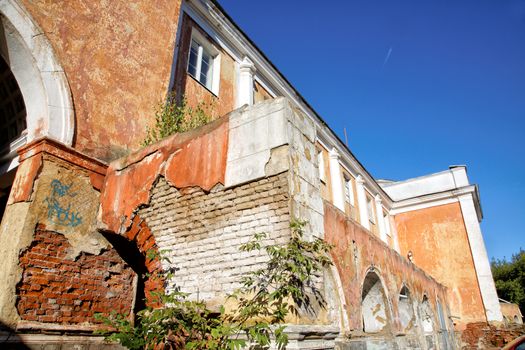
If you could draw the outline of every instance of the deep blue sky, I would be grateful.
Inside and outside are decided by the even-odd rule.
[[[451,164],[466,164],[471,182],[479,184],[484,217],[482,228],[489,256],[498,258],[509,257],[525,244],[525,0],[457,0],[443,1],[407,0],[313,1],[269,0],[261,1],[219,0],[224,8],[344,141],[343,128],[347,128],[350,149],[375,177],[401,180],[447,169]]]

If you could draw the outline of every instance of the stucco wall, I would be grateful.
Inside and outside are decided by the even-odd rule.
[[[431,275],[437,280],[448,287],[449,298],[452,316],[459,317],[455,319],[461,329],[466,323],[486,321],[483,303],[468,240],[459,202],[445,205],[432,207],[398,214],[395,218],[401,254],[406,257],[408,251],[412,251],[414,263]]]
[[[325,237],[328,242],[333,244],[332,257],[341,281],[344,302],[343,309],[349,321],[348,330],[350,336],[348,341],[351,343],[355,337],[368,338],[390,342],[397,342],[401,348],[424,347],[427,340],[435,344],[444,340],[438,340],[438,333],[447,336],[439,320],[437,302],[444,306],[444,317],[446,321],[448,314],[446,308],[447,300],[446,289],[423,271],[391,249],[376,236],[345,215],[342,211],[325,201],[324,207]],[[377,295],[370,315],[377,318],[372,329],[379,333],[364,333],[363,317],[369,314],[363,309],[368,305],[362,304],[363,290],[369,288],[365,279],[371,273],[379,276],[383,297]],[[399,307],[399,295],[404,285],[409,291],[409,296],[414,313],[414,319],[406,320],[406,305]],[[423,300],[428,297],[431,313],[431,333],[426,333],[423,326],[425,310]],[[445,328],[450,331],[452,327],[448,323]],[[384,296],[384,306],[379,303]]]
[[[176,78],[174,89],[179,98],[185,97],[190,106],[195,106],[200,103],[204,103],[207,112],[214,118],[222,116],[232,111],[235,107],[235,85],[236,79],[235,62],[233,58],[225,51],[188,16],[184,14],[180,35],[175,76]],[[187,73],[188,58],[191,42],[192,30],[198,31],[213,47],[219,51],[220,59],[220,78],[218,95],[212,92]]]
[[[181,1],[157,1],[153,7],[150,1],[110,1],[78,2],[74,1],[58,2],[20,0],[48,38],[68,79],[74,105],[76,127],[74,147],[95,157],[106,160],[113,159],[139,146],[145,134],[146,126],[153,122],[153,107],[166,94],[170,78]]]

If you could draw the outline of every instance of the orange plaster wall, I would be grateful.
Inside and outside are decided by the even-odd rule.
[[[126,1],[122,0],[102,1],[39,1],[20,0],[45,33],[55,52],[67,76],[74,106],[76,125],[74,147],[83,152],[103,160],[111,160],[138,148],[145,135],[146,128],[154,119],[153,108],[166,94],[170,78],[181,0],[158,0],[153,7],[149,0]]]
[[[256,81],[255,80],[254,87],[254,103],[256,103],[267,100],[273,98],[265,88],[260,84]]]
[[[148,203],[151,188],[159,176],[164,176],[169,183],[178,188],[193,186],[198,186],[207,191],[217,184],[224,184],[228,144],[229,120],[226,116],[199,128],[182,134],[176,134],[117,161],[110,163],[101,196],[101,219],[108,231],[119,233],[125,232],[129,227],[135,211],[140,205]]]
[[[236,80],[234,59],[227,53],[210,37],[188,16],[184,14],[177,61],[176,75],[177,79],[175,83],[174,90],[179,98],[186,97],[187,101],[190,106],[196,106],[200,103],[204,103],[206,112],[210,114],[213,118],[217,118],[231,112],[235,107],[235,84]],[[192,28],[199,31],[220,53],[221,62],[220,65],[220,80],[218,97],[191,76],[187,72],[188,56],[191,43]]]
[[[413,254],[413,262],[435,278],[441,283],[448,287],[452,316],[459,316],[460,320],[455,320],[459,325],[474,322],[486,321],[485,313],[474,265],[459,202],[412,211],[396,215],[395,220],[401,254],[405,257],[410,250]]]
[[[423,299],[423,295],[427,296],[434,312],[434,323],[438,325],[436,303],[440,300],[446,314],[447,297],[445,288],[423,271],[408,261],[363,227],[347,217],[344,213],[328,202],[324,200],[324,221],[325,239],[333,246],[331,253],[334,264],[339,274],[346,304],[344,308],[349,320],[351,330],[361,329],[361,301],[362,285],[368,271],[372,265],[381,279],[392,308],[389,312],[393,321],[398,315],[398,295],[404,284],[410,290],[410,294],[419,304]],[[401,326],[391,320],[394,332],[401,332]]]

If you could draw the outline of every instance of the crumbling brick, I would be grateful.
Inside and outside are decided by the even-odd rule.
[[[31,321],[66,324],[97,323],[93,315],[98,312],[107,313],[114,311],[127,315],[132,309],[134,272],[119,256],[114,249],[106,250],[98,255],[94,255],[83,253],[75,260],[68,259],[67,254],[71,246],[64,235],[49,231],[37,227],[32,245],[20,255],[20,265],[23,270],[22,280],[17,284],[17,310],[22,320]]]

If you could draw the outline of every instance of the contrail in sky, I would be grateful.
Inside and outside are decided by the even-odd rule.
[[[384,68],[384,67],[388,61],[391,55],[392,51],[392,47],[390,47],[388,51],[384,60],[382,68]]]

